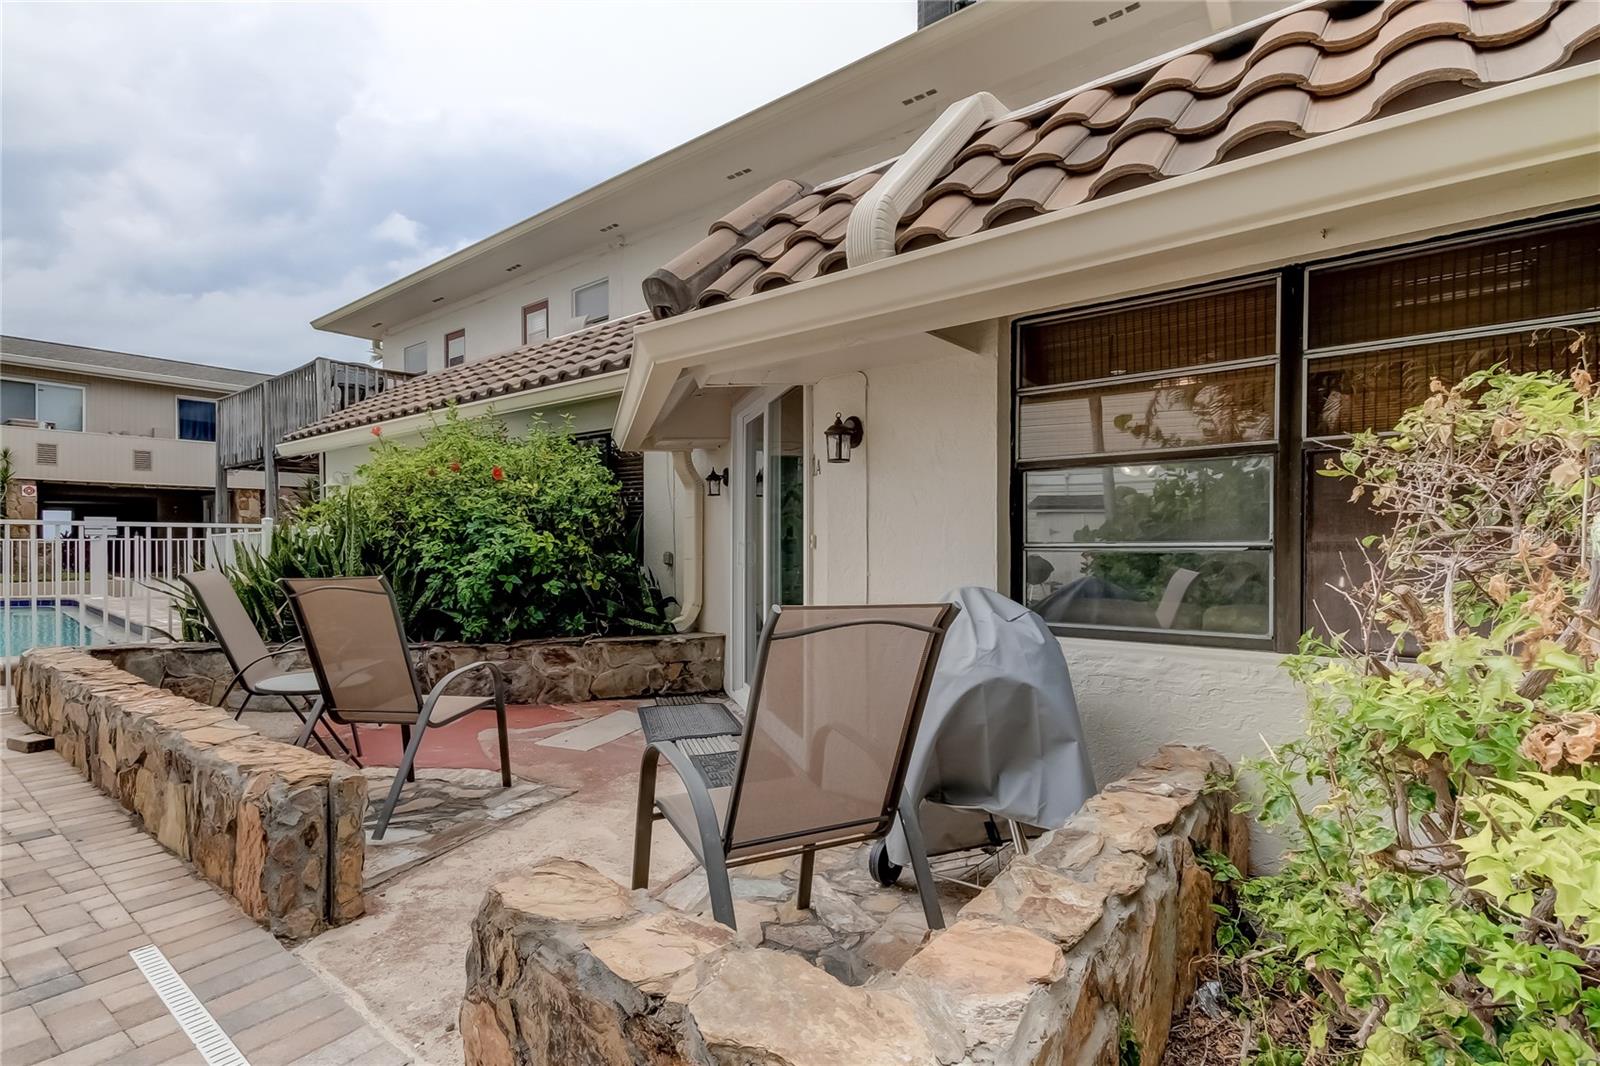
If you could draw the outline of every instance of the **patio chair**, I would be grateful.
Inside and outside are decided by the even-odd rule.
[[[308,734],[323,715],[342,725],[399,725],[404,753],[372,837],[382,840],[405,781],[415,781],[414,762],[423,736],[430,727],[446,724],[471,712],[493,705],[497,719],[502,787],[511,787],[504,676],[492,662],[476,662],[449,672],[425,694],[420,688],[397,604],[387,580],[381,577],[281,578],[318,682],[320,698],[302,734]],[[488,673],[493,689],[491,696],[447,695],[445,690],[461,676],[479,671]]]
[[[298,637],[270,649],[246,611],[231,581],[219,570],[198,570],[179,576],[192,592],[200,610],[234,672],[218,703],[222,708],[236,685],[242,688],[246,695],[233,716],[238,720],[252,700],[260,695],[280,697],[304,724],[308,713],[295,701],[300,700],[308,709],[319,694],[316,678],[311,671],[290,671],[281,668],[272,660],[301,650]],[[352,732],[356,751],[352,754],[337,735],[329,731],[335,742],[359,767],[360,739]],[[334,755],[321,736],[310,734],[327,755]]]
[[[959,608],[951,604],[773,607],[761,634],[736,772],[731,787],[712,788],[692,759],[673,740],[648,743],[642,759],[636,818],[632,887],[647,888],[653,820],[663,817],[688,845],[706,872],[715,920],[736,927],[728,868],[798,854],[801,858],[796,906],[809,908],[815,851],[882,838],[901,815],[926,921],[931,929],[943,928],[943,919],[921,836],[917,803],[904,794],[907,765],[943,639]],[[656,766],[664,756],[684,783],[684,794],[657,795]]]

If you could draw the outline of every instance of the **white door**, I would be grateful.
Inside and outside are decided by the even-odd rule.
[[[735,443],[732,473],[735,521],[735,557],[733,631],[729,670],[729,692],[742,703],[754,671],[760,630],[773,604],[800,604],[805,601],[806,509],[806,436],[803,388],[794,387],[745,407],[735,416]]]

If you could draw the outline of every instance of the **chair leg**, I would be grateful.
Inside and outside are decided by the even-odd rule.
[[[402,743],[407,752],[412,751],[412,728],[407,725],[400,725]],[[405,779],[410,782],[415,782],[414,770],[409,756],[402,765],[405,775]],[[420,742],[421,731],[417,732],[417,737]]]
[[[407,743],[401,765],[397,769],[390,791],[376,825],[373,835],[374,841],[382,839],[405,782],[414,780],[412,765],[423,736],[427,727],[418,728],[413,735],[410,727],[402,726],[403,736]]]
[[[242,715],[253,696],[253,694],[247,691],[245,696],[240,705],[234,714],[234,719],[237,720],[241,719]],[[227,695],[225,692],[223,699],[225,702]]]
[[[501,767],[502,787],[510,788],[512,781],[509,760],[509,750],[506,708],[503,700],[496,700],[497,729]]]
[[[903,798],[900,807],[901,824],[928,928],[932,930],[943,929],[945,925],[938,897],[937,887],[928,860],[918,814],[918,802],[907,797]]]
[[[704,867],[707,879],[714,920],[733,929],[737,929],[729,876],[720,839],[702,840],[705,857]]]
[[[796,909],[803,911],[809,909],[815,860],[815,849],[806,849],[801,856],[801,863],[798,880],[798,888],[796,900]]]
[[[363,754],[357,725],[352,722],[349,727],[350,727],[354,749],[354,753],[359,765],[359,759]]]
[[[636,890],[648,888],[654,817],[655,780],[659,753],[653,749],[647,749],[641,763],[636,809],[633,860],[631,888]]]
[[[314,727],[321,718],[324,707],[322,700],[318,697],[311,708],[308,716],[303,716],[303,725],[296,741],[297,746],[305,746],[314,734]]]

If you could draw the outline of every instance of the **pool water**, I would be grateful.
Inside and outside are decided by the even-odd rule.
[[[0,631],[0,657],[15,656],[32,647],[42,646],[83,645],[101,643],[94,632],[74,615],[75,608],[36,605],[11,607]]]

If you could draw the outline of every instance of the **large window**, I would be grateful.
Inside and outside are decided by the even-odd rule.
[[[1024,600],[1062,633],[1287,649],[1305,629],[1348,633],[1356,623],[1343,594],[1370,574],[1361,542],[1385,525],[1343,482],[1315,474],[1358,430],[1388,431],[1403,411],[1427,398],[1430,380],[1454,381],[1476,369],[1501,363],[1515,370],[1570,369],[1569,326],[1600,329],[1600,220],[1592,216],[1280,271],[1276,275],[1022,321],[1015,328],[1016,389],[1014,418],[1016,582]]]
[[[463,364],[466,358],[466,329],[460,329],[446,334],[444,342],[445,346],[445,367],[451,367]]]
[[[1278,281],[1271,278],[1031,322],[1020,325],[1016,453],[1020,469],[1024,597],[1047,621],[1066,626],[1149,633],[1271,638],[1272,626],[1273,501],[1277,439]]]
[[[80,386],[22,380],[6,378],[0,381],[0,423],[37,421],[59,430],[80,431],[84,430],[84,389]]]
[[[178,431],[178,438],[182,440],[212,442],[216,441],[216,405],[214,401],[179,397],[177,401]]]

